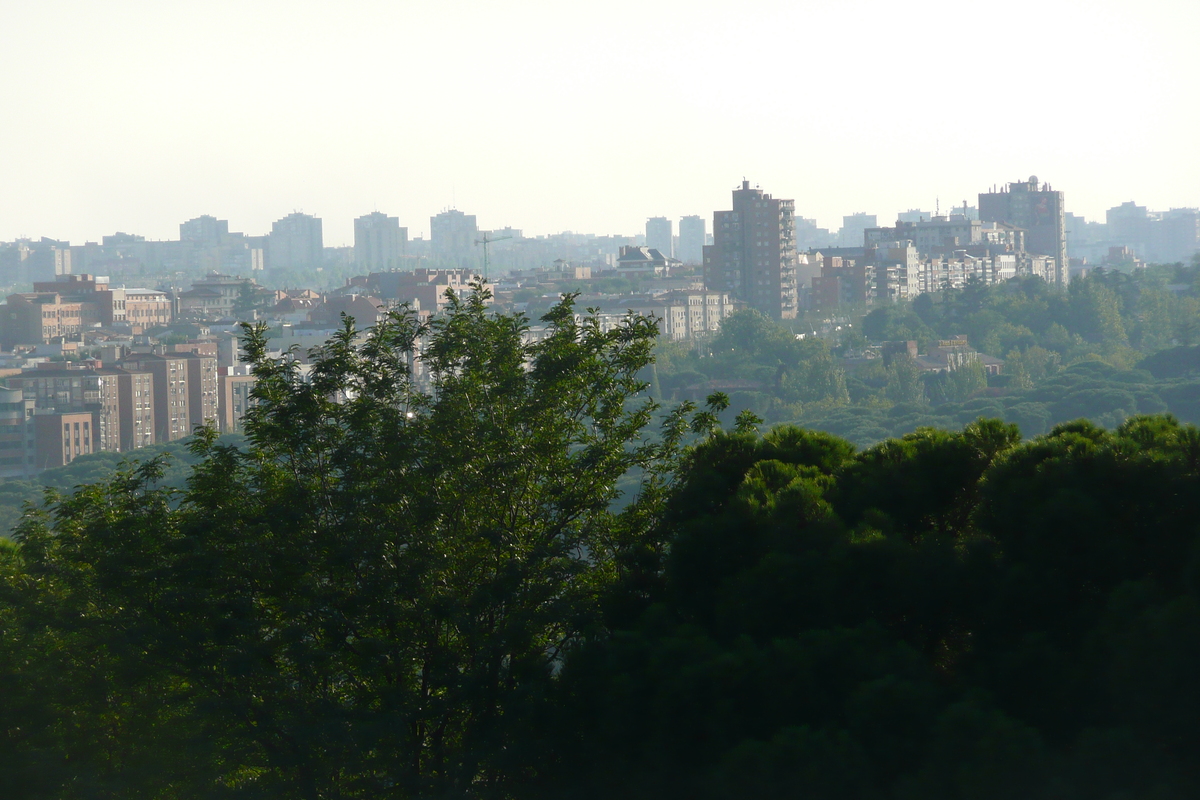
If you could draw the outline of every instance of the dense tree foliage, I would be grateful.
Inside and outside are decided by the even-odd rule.
[[[973,348],[1001,359],[1036,347],[1056,354],[1063,365],[1098,357],[1119,368],[1129,368],[1146,355],[1176,344],[1196,344],[1200,315],[1200,264],[1190,266],[1156,265],[1130,273],[1099,269],[1074,280],[1065,292],[1035,277],[1025,277],[994,285],[977,283],[874,309],[862,321],[863,332],[870,341],[917,340],[923,350],[935,341],[966,333]]]
[[[1067,425],[1022,446],[1015,427],[982,420],[957,433],[924,430],[854,455],[844,442],[824,434],[782,427],[765,436],[717,434],[694,450],[665,519],[671,543],[658,600],[633,624],[582,650],[569,663],[565,681],[571,702],[563,735],[572,747],[565,761],[578,797],[1059,798],[1191,797],[1200,787],[1194,754],[1200,740],[1196,717],[1200,696],[1191,674],[1200,663],[1200,431],[1164,417],[1137,417],[1110,434],[1085,422]]]
[[[268,359],[261,329],[250,329],[247,344],[260,380],[244,449],[199,434],[183,486],[166,485],[162,459],[143,461],[26,514],[14,543],[0,545],[0,751],[7,798],[261,798],[824,797],[872,800],[1026,798],[1191,798],[1200,790],[1197,670],[1200,654],[1200,430],[1153,411],[1138,387],[1190,371],[1190,349],[1131,372],[1097,361],[1079,363],[1033,386],[1020,405],[1090,403],[1090,380],[1124,385],[1129,416],[1110,432],[1085,420],[1059,425],[1023,442],[1019,426],[994,419],[957,420],[959,432],[923,428],[864,450],[833,434],[782,424],[761,435],[745,411],[731,432],[717,424],[728,398],[661,416],[661,433],[644,435],[657,412],[640,377],[651,362],[654,323],[635,317],[613,331],[576,317],[569,297],[546,316],[551,335],[531,344],[523,316],[493,315],[476,292],[426,328],[398,311],[357,344],[352,322],[321,351],[307,380],[291,359]],[[744,317],[721,334],[729,347],[758,347],[782,385],[801,364],[795,338],[735,340],[763,321]],[[631,475],[638,476],[632,501],[614,511]],[[420,391],[413,364],[428,370],[432,390]],[[890,411],[925,407],[901,398]]]
[[[1112,428],[1131,415],[1169,411],[1186,422],[1200,422],[1200,356],[1200,318],[1200,266],[1154,266],[1131,273],[1097,270],[1062,291],[1033,276],[991,286],[977,283],[877,308],[827,342],[810,338],[798,341],[788,328],[752,311],[738,312],[724,322],[721,333],[700,347],[662,346],[658,374],[663,399],[697,399],[711,387],[729,391],[733,408],[748,408],[771,423],[789,422],[839,434],[862,447],[927,426],[957,428],[983,414],[1019,424],[1025,436],[1042,434],[1056,424],[1084,416]],[[977,351],[1004,360],[1003,374],[989,377],[977,362],[946,373],[923,373],[906,357],[862,358],[869,342],[916,340],[922,354],[939,341],[965,334]]]
[[[24,754],[12,771],[52,796],[382,797],[505,795],[537,766],[538,727],[553,675],[572,644],[598,631],[609,588],[636,575],[645,521],[653,516],[660,468],[679,441],[681,416],[668,417],[665,435],[652,443],[641,437],[654,405],[633,399],[643,388],[635,376],[649,361],[656,329],[642,317],[605,332],[594,320],[578,323],[569,297],[546,317],[551,335],[529,345],[523,317],[491,316],[480,288],[425,328],[408,312],[395,312],[358,347],[352,323],[327,344],[304,380],[294,359],[269,359],[261,328],[250,330],[246,345],[258,379],[245,452],[201,434],[193,448],[199,458],[182,493],[161,486],[161,464],[153,460],[60,501],[49,514],[28,515],[18,531],[20,554],[8,560],[2,654],[14,700],[5,707],[8,752]],[[610,511],[618,479],[636,466],[644,477],[641,498],[618,515]],[[419,392],[410,368],[419,344],[433,392]]]
[[[1200,356],[1200,345],[1162,351],[1131,370],[1117,369],[1102,361],[1083,361],[1041,377],[1026,387],[980,388],[958,400],[903,402],[888,406],[860,404],[830,409],[807,415],[800,420],[803,425],[834,433],[864,447],[890,437],[901,436],[922,427],[957,429],[982,415],[1017,424],[1026,437],[1047,433],[1054,425],[1085,417],[1103,427],[1114,428],[1133,415],[1170,412],[1184,422],[1200,422],[1200,372],[1194,363]],[[959,377],[953,373],[925,383],[927,392],[931,395],[938,384]]]
[[[19,523],[28,505],[40,503],[48,488],[57,494],[68,493],[80,486],[106,482],[122,467],[152,460],[169,454],[171,458],[162,461],[163,475],[159,485],[180,489],[185,487],[190,467],[199,460],[190,450],[190,439],[165,444],[148,446],[129,453],[101,452],[80,456],[65,466],[44,470],[32,479],[11,479],[0,481],[0,537],[9,535]],[[220,437],[220,444],[244,449],[246,442],[242,434],[225,434]]]

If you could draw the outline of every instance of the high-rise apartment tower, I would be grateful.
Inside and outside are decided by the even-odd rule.
[[[378,211],[370,214],[354,219],[354,258],[356,266],[360,269],[371,271],[381,271],[398,268],[407,243],[407,228],[401,227],[398,218],[388,216]]]
[[[985,222],[998,222],[1016,226],[1026,231],[1025,246],[1027,252],[1055,258],[1056,284],[1066,286],[1069,280],[1066,246],[1064,194],[1059,191],[1052,191],[1048,184],[1039,184],[1037,177],[1030,177],[1028,181],[1011,183],[1003,190],[979,194],[979,218]]]
[[[646,226],[646,247],[659,250],[664,256],[673,257],[673,226],[670,219],[663,217],[656,217],[647,219]]]
[[[797,315],[798,301],[793,200],[776,199],[743,181],[741,188],[733,191],[733,210],[714,212],[714,244],[705,246],[703,252],[705,282],[709,290],[728,292],[731,296],[776,319],[794,319]]]
[[[476,270],[479,264],[478,249],[475,245],[480,235],[475,215],[467,215],[456,209],[449,209],[430,218],[430,233],[432,254],[441,264],[458,268]]]
[[[679,220],[679,233],[677,258],[686,264],[701,264],[703,260],[703,249],[706,239],[706,227],[705,220],[699,216],[685,216]]]
[[[268,257],[270,269],[307,269],[321,266],[324,259],[322,223],[321,219],[306,214],[295,212],[273,223],[268,242]]]

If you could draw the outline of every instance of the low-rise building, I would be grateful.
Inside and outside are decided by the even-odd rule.
[[[41,344],[64,338],[78,337],[86,331],[99,328],[129,326],[132,333],[141,334],[150,328],[170,324],[172,317],[171,303],[165,292],[149,289],[131,289],[111,287],[107,278],[86,274],[62,275],[56,281],[34,282],[34,291],[10,295],[0,314],[0,343],[7,350],[18,344]]]
[[[610,312],[632,312],[655,317],[659,322],[659,335],[673,341],[692,340],[718,331],[722,320],[731,315],[739,305],[723,292],[678,290],[645,297],[626,297],[605,301],[602,305]]]
[[[665,276],[671,268],[682,266],[682,262],[665,254],[657,248],[642,246],[622,246],[615,266],[619,275],[623,277],[636,277]]]

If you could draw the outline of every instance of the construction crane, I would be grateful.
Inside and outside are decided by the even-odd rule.
[[[475,245],[483,245],[484,250],[483,271],[483,277],[485,282],[489,280],[489,245],[494,242],[512,239],[511,235],[492,238],[489,238],[489,233],[485,231],[482,239],[475,240]]]

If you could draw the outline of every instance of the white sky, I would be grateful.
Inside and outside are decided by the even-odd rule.
[[[789,2],[625,2],[301,0],[0,0],[0,240],[44,235],[80,243],[120,230],[158,239],[177,238],[179,222],[205,213],[228,219],[232,230],[265,234],[273,220],[297,209],[323,217],[326,245],[352,243],[352,218],[376,209],[399,217],[412,236],[428,234],[428,216],[452,205],[476,216],[484,229],[513,225],[529,235],[567,230],[631,234],[642,231],[646,216],[710,215],[730,204],[729,190],[744,176],[776,196],[795,198],[798,213],[836,230],[843,215],[865,210],[889,222],[897,211],[958,203],[991,186],[1036,175],[1066,193],[1068,210],[1103,220],[1104,209],[1130,199],[1154,209],[1200,205],[1200,0],[973,0],[793,0]]]

